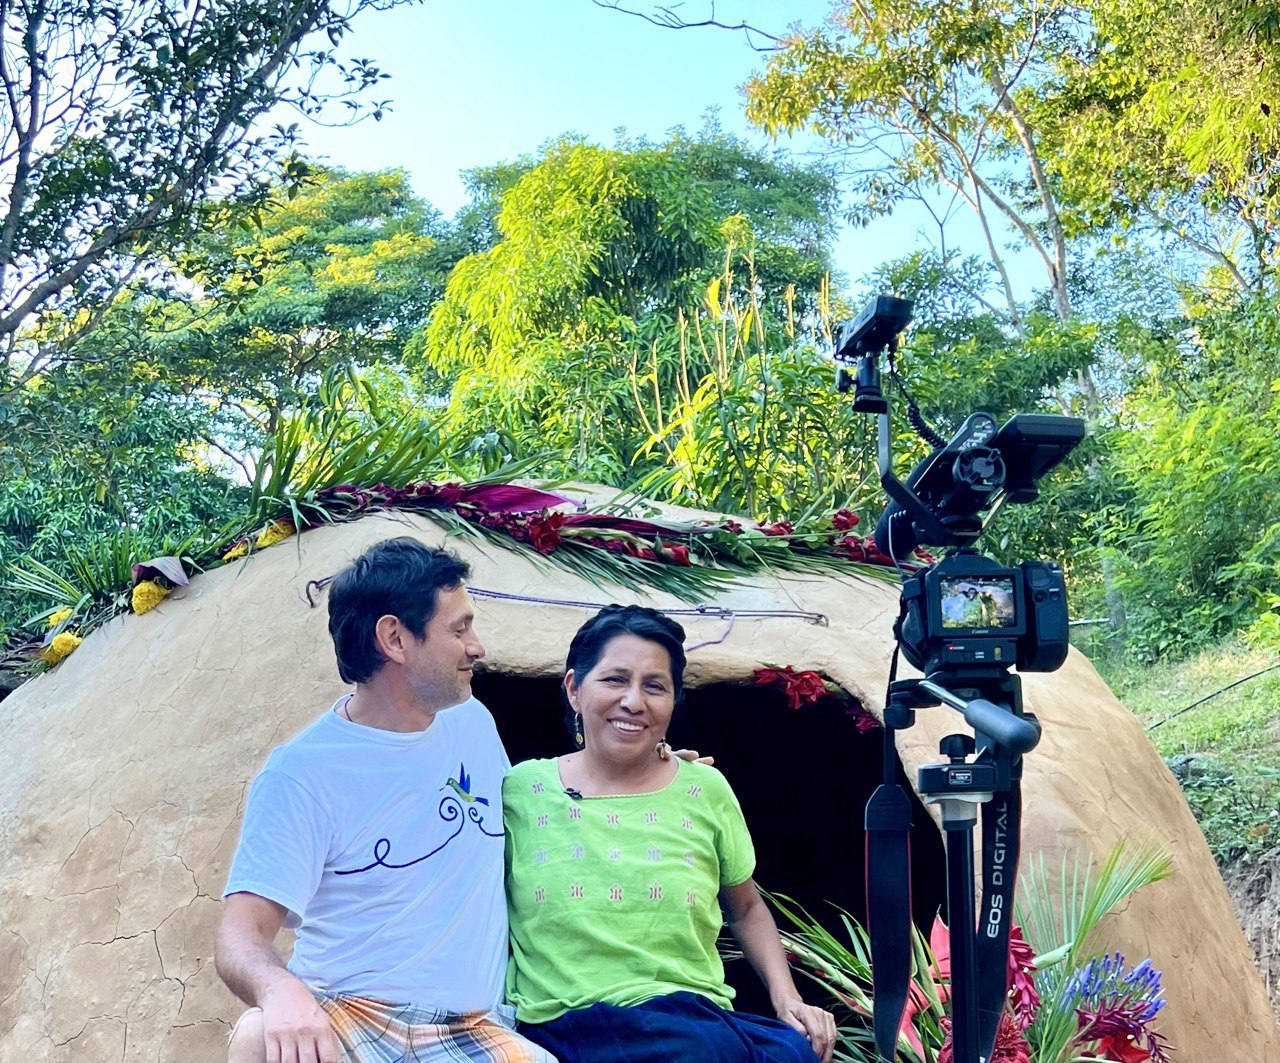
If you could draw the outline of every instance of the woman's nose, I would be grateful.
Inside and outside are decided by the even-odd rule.
[[[620,702],[620,707],[629,712],[636,713],[640,711],[642,704],[642,692],[639,686],[632,685],[627,687],[624,691]]]

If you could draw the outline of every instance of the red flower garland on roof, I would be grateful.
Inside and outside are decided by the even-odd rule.
[[[755,669],[752,676],[753,685],[777,687],[784,695],[790,709],[797,710],[804,704],[814,704],[828,694],[827,684],[820,675],[813,671],[796,671],[791,665],[782,667],[768,666]]]

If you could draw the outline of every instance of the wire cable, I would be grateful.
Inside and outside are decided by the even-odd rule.
[[[1280,667],[1280,661],[1256,672],[1235,681],[1201,698],[1187,706],[1147,726],[1145,730],[1149,732],[1178,717],[1219,695],[1235,687],[1276,669]]]

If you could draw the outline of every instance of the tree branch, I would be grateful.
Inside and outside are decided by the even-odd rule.
[[[721,22],[715,17],[715,0],[709,0],[709,17],[696,21],[685,20],[677,14],[674,7],[655,6],[653,15],[622,6],[621,0],[592,0],[596,6],[609,10],[638,17],[653,25],[668,29],[713,28],[735,32],[742,32],[749,46],[757,52],[766,53],[779,49],[781,38],[744,21],[733,23]],[[753,38],[758,38],[770,43],[758,45]]]

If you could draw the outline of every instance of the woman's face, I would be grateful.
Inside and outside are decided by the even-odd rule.
[[[631,634],[620,634],[608,641],[599,659],[589,672],[580,677],[571,671],[565,676],[565,687],[572,709],[581,714],[586,747],[593,754],[619,762],[636,761],[652,755],[657,744],[665,738],[674,707],[675,693],[669,654],[660,644]]]

